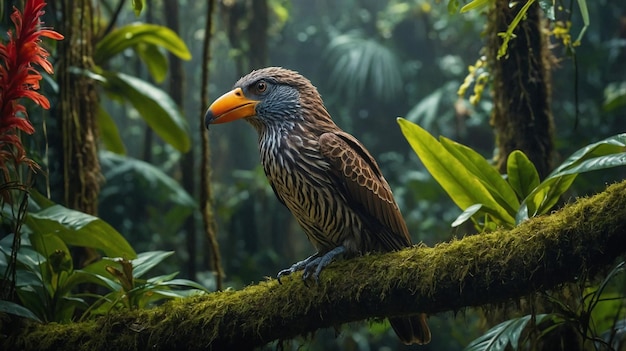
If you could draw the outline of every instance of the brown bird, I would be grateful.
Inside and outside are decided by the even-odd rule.
[[[375,251],[380,252],[399,250],[412,244],[407,227],[390,189],[375,160],[356,138],[340,129],[332,120],[317,90],[308,79],[294,71],[276,67],[270,67],[254,71],[240,79],[231,91],[221,96],[209,107],[205,117],[206,126],[244,119],[256,129],[259,139],[260,159],[266,175],[277,197],[293,214],[318,252],[278,273],[278,279],[302,269],[304,281],[312,274],[316,281],[324,267],[340,256],[353,256]],[[424,314],[408,317],[390,318],[391,325],[401,341],[407,344],[424,344],[430,342],[431,336]]]

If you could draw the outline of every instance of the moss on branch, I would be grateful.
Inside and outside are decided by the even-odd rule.
[[[582,274],[591,274],[605,268],[626,251],[626,181],[610,186],[606,191],[589,198],[583,198],[553,214],[529,220],[515,229],[471,236],[430,247],[418,246],[395,253],[374,254],[334,263],[322,272],[319,284],[303,284],[299,275],[284,279],[282,286],[272,279],[237,291],[224,291],[177,301],[152,309],[117,313],[91,321],[62,325],[29,323],[2,340],[4,348],[26,350],[108,350],[113,349],[136,350],[202,349],[223,350],[248,349],[278,339],[287,339],[321,328],[374,317],[393,316],[419,312],[434,313],[509,300],[573,281]]]

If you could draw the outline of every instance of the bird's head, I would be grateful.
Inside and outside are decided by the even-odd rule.
[[[315,124],[331,121],[317,90],[310,81],[297,72],[278,67],[269,67],[254,71],[243,77],[237,82],[232,90],[226,93],[213,102],[206,112],[205,121],[207,128],[212,124],[226,123],[239,119],[245,119],[259,130],[263,130],[268,127],[280,127],[286,125],[293,125],[307,119]]]

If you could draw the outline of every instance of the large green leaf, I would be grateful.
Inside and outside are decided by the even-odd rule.
[[[100,139],[106,148],[108,150],[115,153],[122,155],[126,153],[125,147],[116,124],[112,117],[108,113],[107,111],[103,109],[101,105],[99,105],[97,117],[100,135]]]
[[[73,263],[71,258],[71,254],[68,247],[62,239],[54,233],[50,232],[36,231],[30,235],[31,242],[34,248],[45,257],[47,258],[47,263],[50,268],[59,268],[64,267],[66,271],[71,271],[73,268]],[[44,281],[49,281],[48,277],[44,277]],[[54,273],[52,272],[43,271],[47,273]]]
[[[618,153],[607,155],[591,158],[578,163],[576,165],[556,173],[553,177],[568,175],[577,174],[598,170],[622,166],[626,165],[626,151]]]
[[[132,260],[133,270],[133,274],[135,278],[137,278],[142,276],[151,269],[160,263],[165,259],[170,256],[175,252],[172,251],[151,251],[147,252],[143,252],[138,255],[136,259]]]
[[[113,228],[108,224],[97,217],[81,212],[69,209],[59,205],[55,205],[36,213],[29,213],[26,218],[25,223],[33,232],[52,233],[58,236],[68,245],[94,248],[101,250],[108,256],[132,258],[136,257],[136,253],[127,241]]]
[[[22,306],[12,302],[3,300],[0,300],[0,312],[11,314],[21,317],[28,318],[40,322],[42,322],[40,318],[36,316],[33,312],[26,308]]]
[[[193,199],[178,182],[169,176],[160,169],[144,161],[115,154],[110,152],[103,151],[99,154],[101,162],[107,169],[104,175],[109,183],[114,183],[122,181],[127,182],[128,177],[134,180],[140,186],[145,186],[145,191],[150,193],[145,197],[153,202],[165,202],[176,205],[180,209],[176,213],[179,215],[187,215],[196,207],[196,203]]]
[[[88,281],[105,287],[112,291],[118,291],[122,289],[122,286],[112,274],[106,270],[106,266],[113,266],[120,269],[119,263],[115,260],[104,256],[104,258],[88,265],[80,270],[74,272],[80,274],[74,279],[78,280],[70,282],[76,284],[86,281]]]
[[[473,341],[465,347],[464,351],[505,351],[510,344],[512,350],[517,350],[521,336],[528,323],[532,319],[533,315],[528,315],[523,317],[511,319],[501,323],[492,328],[483,335]],[[535,315],[535,322],[539,323],[549,316],[545,314]]]
[[[462,163],[465,168],[484,184],[496,201],[513,217],[519,206],[519,202],[513,189],[496,169],[493,165],[492,165],[479,153],[468,147],[444,137],[440,137],[441,144],[458,160]]]
[[[166,56],[161,52],[157,46],[146,44],[136,46],[136,51],[139,56],[146,65],[149,71],[155,82],[159,83],[163,82],[167,74],[169,68],[169,64]]]
[[[507,168],[508,182],[515,191],[520,199],[524,199],[539,185],[540,181],[539,175],[535,167],[523,152],[519,150],[515,150],[508,155],[507,162]]]
[[[441,144],[424,129],[402,118],[398,118],[398,122],[404,135],[427,169],[448,194],[455,203],[463,210],[475,204],[482,204],[484,211],[492,214],[495,220],[503,224],[512,225],[514,221],[513,216],[497,203],[487,188],[472,174],[465,168],[463,164],[444,148]]]
[[[24,238],[22,238],[22,242],[20,248],[17,253],[17,261],[25,266],[29,270],[34,272],[38,272],[40,264],[46,261],[48,259],[32,248],[28,242],[28,244],[24,242]],[[4,254],[0,256],[10,257],[12,252],[12,242],[15,234],[9,234],[0,240],[0,252]]]
[[[105,72],[101,75],[106,79],[107,88],[122,96],[128,100],[153,130],[166,142],[181,152],[187,152],[191,147],[191,142],[189,137],[187,124],[178,107],[168,94],[161,89],[141,79],[121,73]]]
[[[571,155],[548,176],[549,178],[554,176],[568,168],[575,166],[576,164],[588,159],[596,157],[618,153],[626,151],[626,133],[621,133],[588,145],[578,150]]]
[[[574,153],[569,157],[560,165],[538,186],[524,199],[516,216],[516,222],[518,223],[530,217],[542,214],[548,211],[558,202],[559,198],[571,185],[578,174],[586,172],[626,165],[626,133],[622,133],[583,147]]]
[[[119,28],[111,32],[97,43],[93,56],[96,63],[101,64],[126,49],[141,44],[152,44],[163,48],[182,59],[187,60],[191,59],[191,54],[182,39],[173,31],[166,27],[158,25],[141,23],[134,23]]]

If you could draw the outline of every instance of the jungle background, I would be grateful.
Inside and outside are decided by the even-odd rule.
[[[162,250],[175,253],[155,266],[152,275],[179,272],[178,277],[196,281],[208,290],[238,288],[272,277],[280,270],[312,254],[312,248],[288,211],[277,201],[259,165],[256,132],[243,122],[213,126],[208,134],[209,148],[203,151],[203,112],[208,106],[201,93],[208,88],[209,102],[230,89],[236,80],[256,67],[281,66],[299,71],[316,85],[336,123],[362,141],[379,163],[405,217],[414,241],[431,245],[475,231],[471,225],[450,227],[461,211],[427,171],[408,144],[396,122],[398,116],[418,124],[435,136],[442,135],[471,147],[489,160],[496,154],[494,133],[490,120],[493,104],[488,83],[480,99],[457,93],[468,74],[468,67],[485,56],[488,6],[459,14],[464,3],[420,0],[383,2],[374,0],[332,1],[235,0],[215,2],[185,1],[151,1],[135,12],[130,1],[78,1],[70,10],[68,1],[50,1],[42,21],[66,37],[79,29],[86,43],[43,41],[57,72],[43,77],[42,92],[52,103],[48,112],[27,104],[36,133],[23,139],[29,154],[42,168],[27,183],[54,202],[99,217],[123,236],[137,253]],[[555,154],[553,165],[583,146],[625,131],[624,115],[626,102],[626,4],[619,1],[586,2],[590,19],[579,44],[554,35],[555,28],[568,28],[575,39],[585,25],[576,1],[556,1],[556,18],[545,26],[551,56],[549,62]],[[387,323],[350,324],[338,330],[325,330],[292,343],[294,349],[388,350],[401,348]],[[460,350],[507,316],[469,309],[430,317],[433,340],[424,350]],[[151,40],[118,50],[103,37],[135,22],[171,27],[187,48]],[[624,178],[624,167],[580,175],[564,197],[565,202],[603,190],[607,184]],[[207,231],[217,234],[221,267],[216,267],[215,247],[208,238],[202,219],[203,156],[210,151],[210,214],[215,216]],[[203,72],[204,43],[207,37],[207,6],[213,6],[209,69]],[[2,1],[0,32],[8,32],[13,5],[22,8],[23,1]],[[71,248],[74,268],[93,261],[94,252]],[[85,139],[85,124],[68,127],[65,115],[89,116],[86,128],[95,133]],[[173,127],[166,131],[156,115],[164,110]],[[142,93],[163,104],[141,108]],[[2,238],[12,233],[5,211]],[[86,23],[67,20],[81,11]],[[71,99],[78,99],[80,108],[72,110]],[[208,71],[208,86],[202,83]]]

